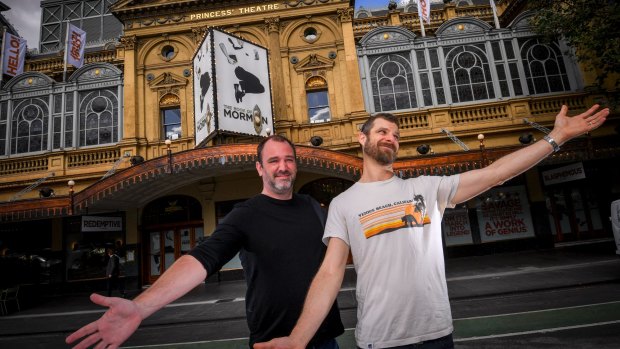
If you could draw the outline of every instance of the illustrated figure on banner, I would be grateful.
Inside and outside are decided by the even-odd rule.
[[[243,98],[247,93],[260,94],[265,92],[265,88],[259,78],[239,65],[240,58],[236,55],[244,55],[249,57],[253,57],[253,60],[260,60],[258,53],[255,49],[251,56],[243,47],[243,42],[238,39],[227,38],[230,45],[230,50],[224,42],[219,43],[220,48],[226,57],[229,64],[233,66],[235,75],[239,81],[233,85],[236,103],[243,102]]]
[[[198,91],[199,95],[200,117],[199,121],[197,125],[199,132],[202,128],[207,127],[207,134],[211,133],[211,121],[213,114],[211,111],[211,107],[207,95],[211,86],[211,76],[209,73],[210,58],[208,45],[203,45],[204,50],[201,49],[197,54],[197,60],[194,73],[195,75],[195,82],[194,86],[198,86],[200,87]]]

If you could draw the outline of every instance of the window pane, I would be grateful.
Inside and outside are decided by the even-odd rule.
[[[379,90],[380,94],[390,94],[394,92],[393,89],[392,82],[390,79],[384,78],[379,81]]]
[[[308,91],[307,94],[308,116],[311,123],[330,121],[331,117],[328,98],[328,91],[323,90],[321,91]]]
[[[100,144],[111,143],[112,141],[112,129],[111,127],[108,127],[104,128],[100,128],[99,141]]]
[[[416,51],[416,54],[418,66],[419,69],[426,69],[427,67],[426,62],[423,51]]]
[[[387,95],[381,96],[381,100],[382,110],[383,111],[395,110],[395,102],[394,95],[390,94],[391,95]]]
[[[438,56],[437,51],[436,49],[432,49],[428,51],[430,52],[429,53],[431,65],[432,68],[438,68],[439,66],[439,60]]]
[[[310,122],[313,123],[330,121],[331,117],[330,116],[330,108],[328,107],[323,107],[325,108],[310,109],[309,112]]]
[[[86,137],[85,142],[86,140],[86,145],[94,145],[98,144],[98,131],[97,129],[91,130],[86,130],[85,135]]]
[[[515,57],[512,44],[511,41],[507,40],[505,42],[504,40],[504,45],[507,57],[507,59],[514,59]]]
[[[181,122],[180,109],[167,109],[165,110],[164,111],[164,123],[167,124],[179,123]]]
[[[499,44],[499,42],[493,42],[492,44],[492,48],[493,56],[495,61],[500,61],[502,60],[502,56]]]

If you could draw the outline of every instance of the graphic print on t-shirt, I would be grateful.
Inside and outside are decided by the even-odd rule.
[[[387,233],[403,228],[410,227],[421,227],[426,224],[430,224],[430,218],[426,213],[426,208],[424,199],[422,195],[415,195],[413,200],[398,201],[393,203],[387,203],[359,214],[358,215],[365,237],[369,238],[380,234]]]

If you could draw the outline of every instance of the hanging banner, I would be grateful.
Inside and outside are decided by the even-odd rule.
[[[268,136],[268,132],[274,132],[267,49],[222,31],[212,30],[215,65],[217,109],[217,124],[218,130],[251,135]]]
[[[5,32],[3,40],[4,45],[3,46],[2,73],[11,76],[15,76],[23,73],[25,59],[27,48],[27,41],[24,39],[6,32]]]
[[[460,208],[458,209],[446,209],[442,221],[442,231],[444,235],[446,246],[464,245],[473,244],[472,234],[468,211],[466,208]]]
[[[215,122],[215,106],[213,81],[214,73],[213,69],[212,40],[211,31],[208,31],[197,51],[193,60],[193,84],[194,106],[195,142],[196,146],[201,144],[214,133],[216,127]]]
[[[421,19],[421,21],[426,23],[430,25],[430,10],[431,0],[419,0],[418,3],[418,12],[419,16]]]
[[[122,217],[93,216],[82,216],[81,232],[105,232],[122,231]]]
[[[577,163],[550,170],[542,172],[543,179],[544,185],[550,185],[554,184],[567,182],[586,178],[586,177],[582,162]]]
[[[79,68],[83,65],[84,61],[84,52],[86,41],[86,32],[75,26],[70,23],[68,27],[67,42],[67,56],[66,54],[67,63]]]
[[[481,241],[486,242],[524,238],[531,237],[535,235],[531,217],[529,202],[527,198],[526,190],[524,186],[517,186],[513,187],[506,187],[494,188],[477,197],[477,213],[479,225]]]
[[[221,132],[266,137],[274,132],[273,114],[267,49],[221,30],[210,28],[204,38],[193,58],[193,79],[195,134],[196,147],[203,146],[209,138]]]

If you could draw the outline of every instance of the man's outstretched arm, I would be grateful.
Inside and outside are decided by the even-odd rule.
[[[188,292],[205,280],[207,273],[202,264],[192,256],[186,255],[180,258],[150,287],[132,301],[120,298],[106,297],[93,293],[90,298],[95,303],[109,308],[100,319],[84,326],[67,337],[65,341],[69,344],[82,339],[74,348],[80,349],[95,346],[116,349],[133,334],[143,320],[155,312]]]
[[[330,238],[326,254],[321,266],[314,279],[307,294],[302,313],[295,327],[292,331],[289,337],[276,338],[268,342],[254,344],[253,349],[304,349],[310,341],[327,315],[335,300],[341,287],[344,275],[347,260],[349,252],[349,246],[342,240],[338,238]]]
[[[460,175],[460,182],[452,203],[457,204],[464,202],[526,171],[541,161],[553,152],[553,146],[545,140],[539,140],[538,142],[507,155],[501,158],[485,168],[466,172]],[[609,108],[596,112],[599,106],[595,105],[580,115],[572,117],[567,116],[568,106],[563,106],[556,117],[554,127],[548,136],[552,138],[558,145],[562,145],[569,140],[591,131],[601,126],[609,114]]]

